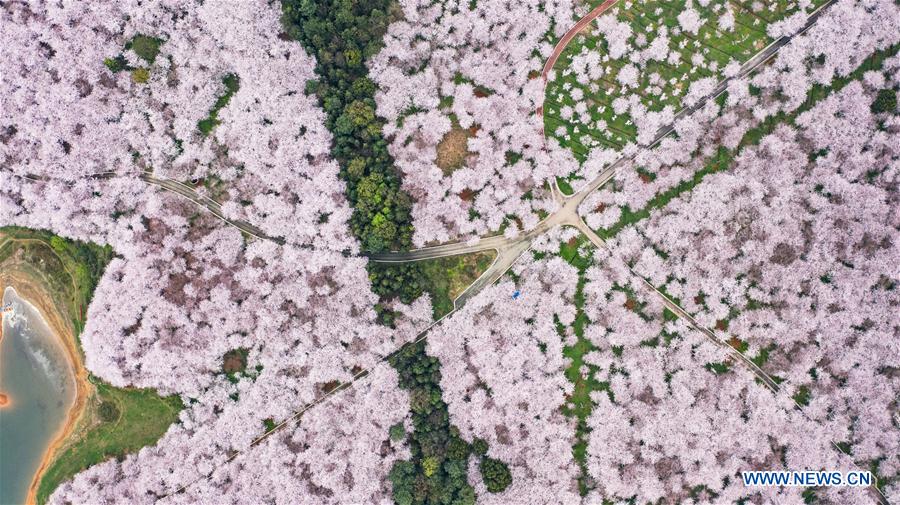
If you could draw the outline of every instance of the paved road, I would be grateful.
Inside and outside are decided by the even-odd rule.
[[[629,266],[630,273],[639,280],[639,282],[661,299],[665,307],[672,311],[675,315],[687,322],[689,326],[700,333],[716,345],[726,350],[733,359],[744,364],[762,383],[776,394],[780,389],[777,382],[759,367],[749,358],[717,335],[715,331],[702,325],[668,296]],[[608,248],[604,240],[599,237],[596,233],[582,222],[578,229],[598,248]]]
[[[228,218],[223,214],[220,203],[209,197],[198,193],[194,188],[174,179],[166,178],[158,178],[149,172],[144,172],[138,177],[143,181],[149,184],[157,186],[163,189],[180,195],[188,199],[198,205],[205,208],[216,217],[246,234],[256,238],[272,241],[281,245],[285,245],[285,239],[280,237],[272,237],[267,235],[259,228],[245,221],[239,220],[232,220]]]
[[[615,176],[618,170],[627,165],[637,156],[640,150],[631,155],[623,155],[592,180],[579,188],[573,195],[565,196],[560,193],[554,182],[552,189],[554,196],[560,207],[541,222],[533,229],[515,238],[506,238],[502,236],[489,237],[471,245],[461,242],[456,242],[409,251],[388,252],[368,255],[371,260],[385,263],[423,260],[482,251],[491,249],[498,250],[514,247],[522,241],[530,240],[556,226],[566,224],[577,226],[582,222],[577,212],[578,207],[589,194],[605,184]],[[727,91],[728,85],[734,80],[747,77],[775,56],[782,47],[814,25],[824,11],[838,0],[829,0],[810,15],[804,28],[794,35],[779,38],[755,55],[742,65],[740,71],[734,76],[723,80],[708,94],[691,107],[685,107],[676,114],[673,121],[659,129],[650,143],[640,146],[643,151],[651,149],[673,132],[678,121],[702,108],[709,100],[713,100]]]
[[[496,235],[478,239],[475,243],[461,242],[451,242],[439,245],[406,251],[375,253],[366,254],[369,259],[380,263],[400,263],[430,259],[498,249],[508,246],[510,241],[502,235]]]
[[[464,303],[486,286],[499,279],[521,254],[527,250],[534,238],[557,226],[566,225],[577,227],[596,247],[606,247],[605,242],[586,225],[578,213],[578,208],[587,196],[613,178],[619,169],[628,164],[637,156],[636,152],[629,156],[622,156],[592,180],[582,186],[573,194],[568,196],[562,195],[555,183],[551,183],[551,191],[559,207],[533,229],[513,238],[498,236],[489,237],[470,245],[460,242],[446,244],[409,251],[373,254],[368,257],[373,261],[389,263],[393,262],[416,261],[477,252],[491,249],[497,251],[498,257],[485,273],[455,301],[455,308],[463,307]],[[810,15],[804,27],[795,35],[779,38],[744,63],[736,75],[721,82],[708,94],[691,107],[684,108],[676,114],[674,121],[659,129],[650,144],[640,146],[644,150],[651,149],[667,136],[674,131],[677,121],[693,113],[726,91],[730,81],[748,76],[776,55],[778,51],[798,35],[803,33],[813,26],[823,12],[838,0],[829,0]],[[664,293],[644,278],[632,271],[644,285],[659,297],[664,305],[715,344],[726,349],[735,360],[745,365],[760,381],[774,392],[779,391],[778,384],[749,358],[720,338],[714,331],[699,324],[695,319]]]

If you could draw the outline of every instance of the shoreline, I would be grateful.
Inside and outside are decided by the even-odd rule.
[[[0,274],[0,286],[5,290],[8,286],[15,290],[18,297],[33,306],[50,329],[63,346],[67,358],[71,367],[75,384],[75,396],[66,416],[65,422],[53,436],[43,454],[28,489],[25,505],[34,505],[36,501],[36,493],[42,477],[46,470],[73,433],[78,421],[84,412],[93,387],[89,380],[74,333],[74,328],[65,316],[67,312],[56,304],[41,282],[32,278],[25,273],[14,269],[10,269]]]

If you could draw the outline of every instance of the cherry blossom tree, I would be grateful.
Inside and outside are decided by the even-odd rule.
[[[794,401],[785,390],[776,396],[754,381],[751,374],[731,361],[724,352],[680,319],[667,316],[657,296],[636,279],[615,251],[599,251],[585,274],[585,313],[590,321],[584,333],[594,347],[585,358],[587,366],[584,376],[604,386],[591,392],[592,412],[588,418],[587,472],[592,479],[587,502],[635,499],[641,503],[661,500],[730,501],[761,498],[788,501],[801,499],[798,488],[753,489],[744,486],[739,472],[760,469],[858,469],[849,458],[833,448],[831,442],[847,436],[847,428],[836,425],[823,425],[796,409]],[[831,493],[837,501],[865,501],[873,499],[866,491],[844,490]]]
[[[411,0],[400,2],[405,18],[390,25],[383,50],[370,63],[370,75],[379,85],[378,114],[386,118],[385,134],[393,137],[390,150],[403,174],[404,188],[416,201],[413,211],[416,244],[482,235],[498,230],[514,216],[525,231],[539,223],[538,211],[549,206],[550,195],[543,185],[554,177],[577,171],[577,163],[567,150],[552,147],[544,149],[541,117],[535,114],[543,100],[543,84],[537,76],[552,48],[546,37],[559,37],[572,21],[572,3],[567,0],[548,2],[457,1],[443,5]],[[440,143],[452,128],[451,115],[458,123],[455,127],[466,131],[466,160],[463,166],[445,173],[436,163]]]
[[[394,458],[405,457],[401,446],[383,448],[388,427],[403,420],[408,401],[380,359],[413,337],[422,323],[422,304],[401,308],[397,331],[377,324],[364,258],[345,256],[358,247],[345,228],[350,211],[337,176],[338,166],[326,156],[329,138],[322,113],[302,90],[315,65],[296,43],[280,40],[278,7],[261,1],[103,5],[43,3],[5,4],[0,9],[4,34],[12,49],[4,53],[3,106],[0,184],[0,221],[109,245],[117,252],[97,286],[80,339],[90,372],[115,386],[155,387],[161,394],[180,394],[188,406],[160,442],[124,459],[94,466],[55,493],[53,501],[99,502],[113,499],[151,502],[206,474],[266,431],[266,422],[278,422],[368,368],[374,394],[350,396],[350,410],[311,412],[290,437],[273,440],[253,458],[281,454],[280,465],[301,458],[292,472],[278,475],[265,466],[272,478],[298,481],[298,486],[274,491],[321,502],[320,493],[377,501],[386,499],[384,481]],[[229,217],[249,220],[271,235],[286,237],[286,245],[248,238],[183,197],[156,189],[136,177],[142,171],[152,171],[157,176],[196,181],[200,192],[224,202],[223,210]],[[223,372],[223,355],[237,348],[247,351],[247,368],[230,377]],[[125,47],[139,34],[160,41],[153,58]],[[248,476],[236,488],[253,495],[269,496],[268,482]],[[225,93],[231,93],[205,133],[198,125]],[[215,496],[218,481],[197,489],[198,497]],[[334,450],[335,443],[350,432],[356,442]],[[293,451],[304,444],[316,447],[295,457]]]
[[[560,409],[573,386],[562,373],[567,364],[562,352],[563,343],[555,328],[555,318],[567,325],[575,318],[575,310],[572,301],[577,280],[577,271],[558,257],[534,261],[528,253],[512,267],[518,279],[514,282],[505,280],[486,289],[430,333],[427,350],[442,361],[441,387],[453,421],[465,436],[485,439],[490,445],[489,456],[507,462],[512,473],[513,483],[506,491],[496,494],[487,493],[478,473],[470,473],[470,482],[475,488],[480,503],[505,503],[529,501],[570,503],[579,501],[575,479],[578,472],[570,450],[574,440],[574,422],[563,416]],[[512,297],[517,290],[522,296]]]
[[[878,88],[887,78],[869,74],[863,81],[852,82],[797,117],[798,130],[783,125],[738,156],[730,171],[707,176],[698,186],[620,238],[615,246],[640,274],[665,287],[703,325],[725,330],[772,374],[785,380],[782,386],[815,422],[851,447],[853,459],[863,468],[875,460],[884,462],[882,477],[892,479],[897,473],[897,442],[890,435],[893,422],[888,412],[900,386],[884,373],[892,359],[891,324],[885,316],[897,302],[890,287],[896,276],[890,267],[900,255],[890,233],[898,225],[891,209],[893,173],[897,170],[898,140],[895,130],[882,130],[870,107]],[[668,279],[659,277],[660,270],[668,273]],[[864,398],[857,393],[862,390],[870,392]]]

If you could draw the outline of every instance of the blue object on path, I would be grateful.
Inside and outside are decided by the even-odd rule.
[[[512,299],[517,299],[520,295],[520,291],[516,290],[512,295]]]

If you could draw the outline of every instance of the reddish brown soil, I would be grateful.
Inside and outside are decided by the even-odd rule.
[[[246,364],[240,355],[238,354],[227,353],[224,357],[223,362],[223,371],[227,373],[236,373],[241,372],[246,368]]]

